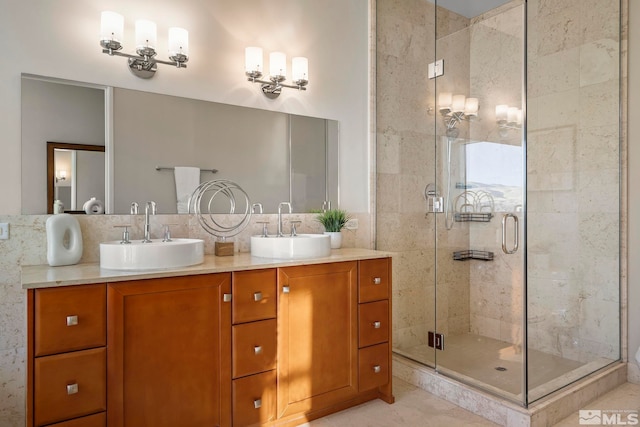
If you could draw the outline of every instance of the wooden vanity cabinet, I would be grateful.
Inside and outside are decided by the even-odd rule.
[[[29,290],[27,296],[27,317],[29,341],[27,353],[27,426],[65,425],[75,419],[83,425],[86,416],[103,413],[91,417],[97,426],[104,426],[104,412],[106,408],[106,307],[105,284]]]
[[[257,426],[272,423],[276,420],[276,404],[277,386],[276,377],[277,347],[277,306],[276,289],[277,269],[272,269],[234,272],[232,278],[232,317],[233,321],[232,332],[232,391],[233,425],[240,427]]]
[[[324,410],[331,413],[330,409],[355,398],[358,393],[358,345],[357,288],[358,262],[343,262],[280,268],[278,280],[278,357],[278,418],[309,416],[314,419]]]
[[[28,290],[27,405],[27,427],[106,427],[295,426],[378,397],[393,403],[391,384],[391,257],[275,268]]]
[[[168,426],[173,427],[231,426],[230,380],[230,332],[231,307],[223,295],[231,293],[231,273],[222,273],[169,278],[142,280],[109,284],[107,289],[108,307],[108,346],[107,359],[108,402],[107,424],[112,427]]]

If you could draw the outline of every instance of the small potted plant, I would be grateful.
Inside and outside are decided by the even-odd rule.
[[[330,209],[318,214],[317,219],[323,226],[326,234],[330,235],[331,239],[331,248],[336,249],[341,247],[342,239],[341,231],[350,219],[350,217],[345,210],[335,209]]]

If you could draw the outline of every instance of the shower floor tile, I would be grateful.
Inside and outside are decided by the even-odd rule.
[[[444,351],[436,351],[425,344],[408,348],[394,349],[397,353],[416,361],[434,367],[436,360],[439,369],[466,382],[471,382],[502,394],[506,392],[516,399],[522,393],[523,374],[522,369],[523,358],[521,347],[502,341],[473,334],[445,336]],[[564,375],[580,367],[583,363],[548,354],[534,350],[529,350],[529,390],[533,389]]]

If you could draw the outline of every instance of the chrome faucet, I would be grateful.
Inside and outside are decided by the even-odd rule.
[[[141,243],[151,243],[150,234],[150,214],[155,216],[157,211],[156,207],[156,203],[153,201],[146,202],[145,211],[144,237]]]
[[[283,223],[282,222],[282,207],[287,205],[288,209],[288,213],[291,214],[292,212],[292,208],[290,203],[288,202],[280,202],[278,206],[278,222],[277,237],[283,237],[282,228]]]

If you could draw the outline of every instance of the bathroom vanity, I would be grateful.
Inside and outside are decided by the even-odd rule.
[[[127,272],[100,269],[96,263],[64,267],[33,266],[23,268],[22,283],[28,294],[27,426],[213,426],[296,425],[378,397],[392,404],[391,373],[391,257],[381,252],[357,249],[341,249],[322,259],[282,261],[258,258],[245,254],[222,258],[207,256],[203,264],[182,269]]]

